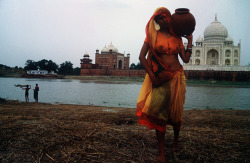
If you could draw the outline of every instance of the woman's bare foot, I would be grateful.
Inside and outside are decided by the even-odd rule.
[[[157,162],[160,163],[166,163],[165,156],[166,155],[159,155],[158,158]]]
[[[174,152],[178,151],[178,138],[174,138],[173,145],[173,150]]]
[[[164,147],[164,143],[165,131],[160,131],[156,130],[156,135],[158,142],[158,163],[164,163],[166,162],[165,157]]]

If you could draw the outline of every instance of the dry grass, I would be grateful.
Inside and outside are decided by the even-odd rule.
[[[0,127],[1,131],[0,140],[0,162],[155,162],[157,155],[157,144],[154,131],[150,131],[137,123],[138,119],[135,115],[135,109],[86,106],[72,105],[62,105],[10,102],[3,102],[0,106]],[[172,129],[169,125],[166,134],[165,150],[168,162],[250,162],[249,157],[249,151],[250,111],[228,110],[197,110],[184,110],[183,124],[180,136],[179,152],[173,152],[171,149],[173,137]]]

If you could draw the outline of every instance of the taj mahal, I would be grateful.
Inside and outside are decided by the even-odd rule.
[[[240,66],[241,46],[240,42],[235,46],[233,39],[229,36],[227,28],[223,25],[217,20],[217,15],[215,15],[215,20],[206,27],[204,31],[204,37],[199,36],[192,48],[193,53],[190,59],[189,63],[183,65],[185,70],[205,70],[226,71],[249,71],[249,66]]]
[[[217,15],[215,15],[215,20],[208,25],[204,30],[203,37],[199,36],[195,41],[192,48],[192,54],[189,63],[183,63],[184,70],[187,79],[206,79],[221,80],[244,81],[250,81],[250,66],[240,66],[241,50],[241,44],[240,40],[236,45],[233,39],[229,36],[227,28],[223,24],[217,20]],[[144,77],[146,73],[144,69],[129,69],[130,63],[130,56],[129,52],[125,57],[125,53],[120,53],[116,47],[111,42],[110,45],[106,46],[100,51],[97,48],[95,55],[95,64],[92,64],[92,59],[89,58],[89,54],[84,54],[83,59],[80,59],[81,63],[81,71],[80,75],[96,75],[119,76],[140,77]],[[184,42],[184,47],[188,44]]]

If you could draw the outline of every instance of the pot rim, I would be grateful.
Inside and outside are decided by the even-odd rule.
[[[184,14],[189,13],[189,9],[187,8],[177,8],[175,11],[175,13]]]

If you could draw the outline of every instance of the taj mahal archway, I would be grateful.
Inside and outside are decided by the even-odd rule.
[[[236,49],[234,52],[234,57],[238,57],[238,51]]]
[[[195,60],[195,65],[200,65],[200,60],[198,59]]]
[[[219,54],[217,50],[213,49],[209,50],[207,53],[206,64],[209,65],[219,65]]]
[[[226,50],[225,55],[227,57],[231,57],[231,51],[230,50]]]
[[[239,64],[237,59],[235,60],[234,61],[234,66],[238,66],[238,64]]]
[[[197,50],[195,53],[195,57],[200,57],[200,50]]]
[[[117,68],[122,69],[122,60],[119,60],[119,67]]]
[[[225,60],[225,65],[230,65],[230,60],[228,59]]]

